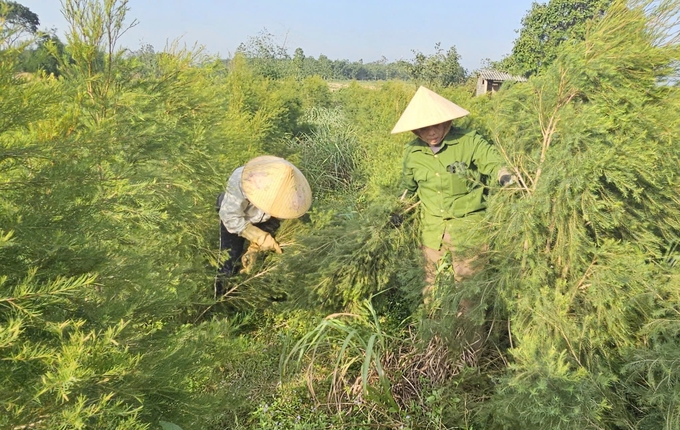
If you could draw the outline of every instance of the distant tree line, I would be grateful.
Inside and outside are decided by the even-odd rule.
[[[265,29],[238,46],[235,55],[242,55],[259,75],[273,79],[292,77],[299,80],[311,76],[318,76],[326,80],[347,80],[370,81],[396,79],[414,81],[421,84],[443,87],[463,83],[474,74],[462,67],[460,63],[461,58],[454,45],[444,51],[440,43],[435,44],[434,53],[429,55],[413,49],[413,58],[409,60],[400,59],[391,62],[384,56],[379,60],[366,63],[362,60],[352,61],[345,59],[333,60],[322,54],[317,57],[309,56],[299,46],[291,54],[286,46],[278,43],[273,35]],[[573,43],[583,39],[588,23],[602,18],[612,0],[551,0],[546,3],[534,3],[522,20],[522,25],[511,54],[499,61],[486,60],[482,68],[492,68],[526,76],[536,75],[550,65],[556,58],[563,43]],[[28,8],[16,2],[0,0],[0,29],[4,40],[25,45],[18,66],[18,72],[36,72],[41,70],[49,74],[60,75],[57,58],[66,55],[65,46],[55,34],[55,30],[44,32],[38,31],[39,17]],[[145,62],[154,52],[152,47],[145,46],[136,51],[131,51],[128,55],[133,57],[140,56]],[[221,59],[227,65],[233,58]]]
[[[460,56],[453,46],[445,53],[438,42],[435,46],[435,54],[429,55],[413,50],[414,58],[410,62],[402,59],[390,63],[384,55],[380,60],[371,62],[342,60],[333,60],[322,54],[317,57],[306,56],[302,48],[296,48],[291,56],[286,47],[276,43],[274,36],[265,30],[238,46],[236,55],[242,55],[258,74],[268,78],[277,79],[293,77],[297,80],[312,76],[318,76],[326,80],[349,80],[370,81],[395,79],[404,80],[413,80],[424,84],[444,86],[463,82],[470,74],[459,64]],[[15,2],[0,0],[0,18],[4,19],[3,32],[12,34],[13,38],[6,37],[5,40],[11,40],[13,45],[22,45],[22,52],[17,65],[17,72],[27,72],[34,73],[39,71],[56,76],[60,76],[59,59],[68,54],[64,44],[56,35],[54,30],[47,32],[38,30],[40,22],[38,16],[28,8]],[[157,54],[151,45],[145,45],[138,50],[129,52],[128,56],[137,58],[145,62],[153,62],[152,57]],[[227,65],[233,58],[221,59]]]
[[[384,55],[380,60],[366,63],[362,60],[350,61],[346,59],[332,60],[322,54],[317,58],[305,55],[303,49],[298,47],[291,56],[285,46],[277,44],[274,36],[265,29],[238,47],[236,54],[245,56],[254,69],[263,75],[275,79],[292,76],[298,79],[316,75],[328,80],[388,80],[392,79],[409,80],[444,86],[464,82],[470,74],[460,64],[460,56],[454,46],[445,52],[438,42],[435,46],[435,54],[427,55],[419,51],[413,50],[414,58],[409,61],[401,59],[390,63]]]

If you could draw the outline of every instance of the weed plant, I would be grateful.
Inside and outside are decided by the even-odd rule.
[[[356,128],[349,123],[339,108],[334,109],[313,107],[307,111],[302,120],[311,126],[310,131],[290,140],[290,149],[299,159],[299,167],[305,174],[312,188],[317,201],[332,198],[338,195],[356,192],[359,186],[363,182],[360,170],[360,160],[366,158],[363,149],[359,146]]]

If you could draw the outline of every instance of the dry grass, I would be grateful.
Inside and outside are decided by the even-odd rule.
[[[406,408],[414,404],[424,406],[425,402],[421,394],[429,392],[428,388],[444,385],[453,378],[461,373],[465,367],[476,367],[478,359],[478,349],[471,347],[465,347],[459,354],[452,350],[441,337],[437,336],[432,337],[425,346],[420,345],[415,333],[410,333],[410,339],[400,344],[398,348],[387,352],[384,358],[384,364],[386,373],[392,376],[391,394],[400,407]]]
[[[370,89],[378,89],[379,85],[379,81],[329,81],[328,86],[331,92],[337,91],[343,88],[347,87],[353,82],[355,82],[362,87]]]

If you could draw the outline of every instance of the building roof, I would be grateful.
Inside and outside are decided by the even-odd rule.
[[[494,70],[482,70],[478,72],[478,76],[482,77],[483,79],[497,81],[505,81],[510,80],[514,81],[523,82],[527,81],[527,79],[521,76],[514,76],[508,73]]]

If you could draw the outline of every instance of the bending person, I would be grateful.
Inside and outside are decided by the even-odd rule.
[[[305,214],[311,206],[312,197],[310,187],[304,175],[291,163],[279,157],[265,155],[254,158],[244,165],[235,169],[228,180],[225,192],[219,195],[217,204],[220,220],[220,250],[227,252],[228,256],[220,267],[215,282],[215,297],[219,298],[226,293],[224,286],[225,279],[235,274],[240,257],[244,273],[248,272],[254,264],[259,253],[269,251],[281,253],[282,249],[274,237],[279,225],[279,220],[297,218]],[[246,240],[250,243],[245,253],[243,252]]]

